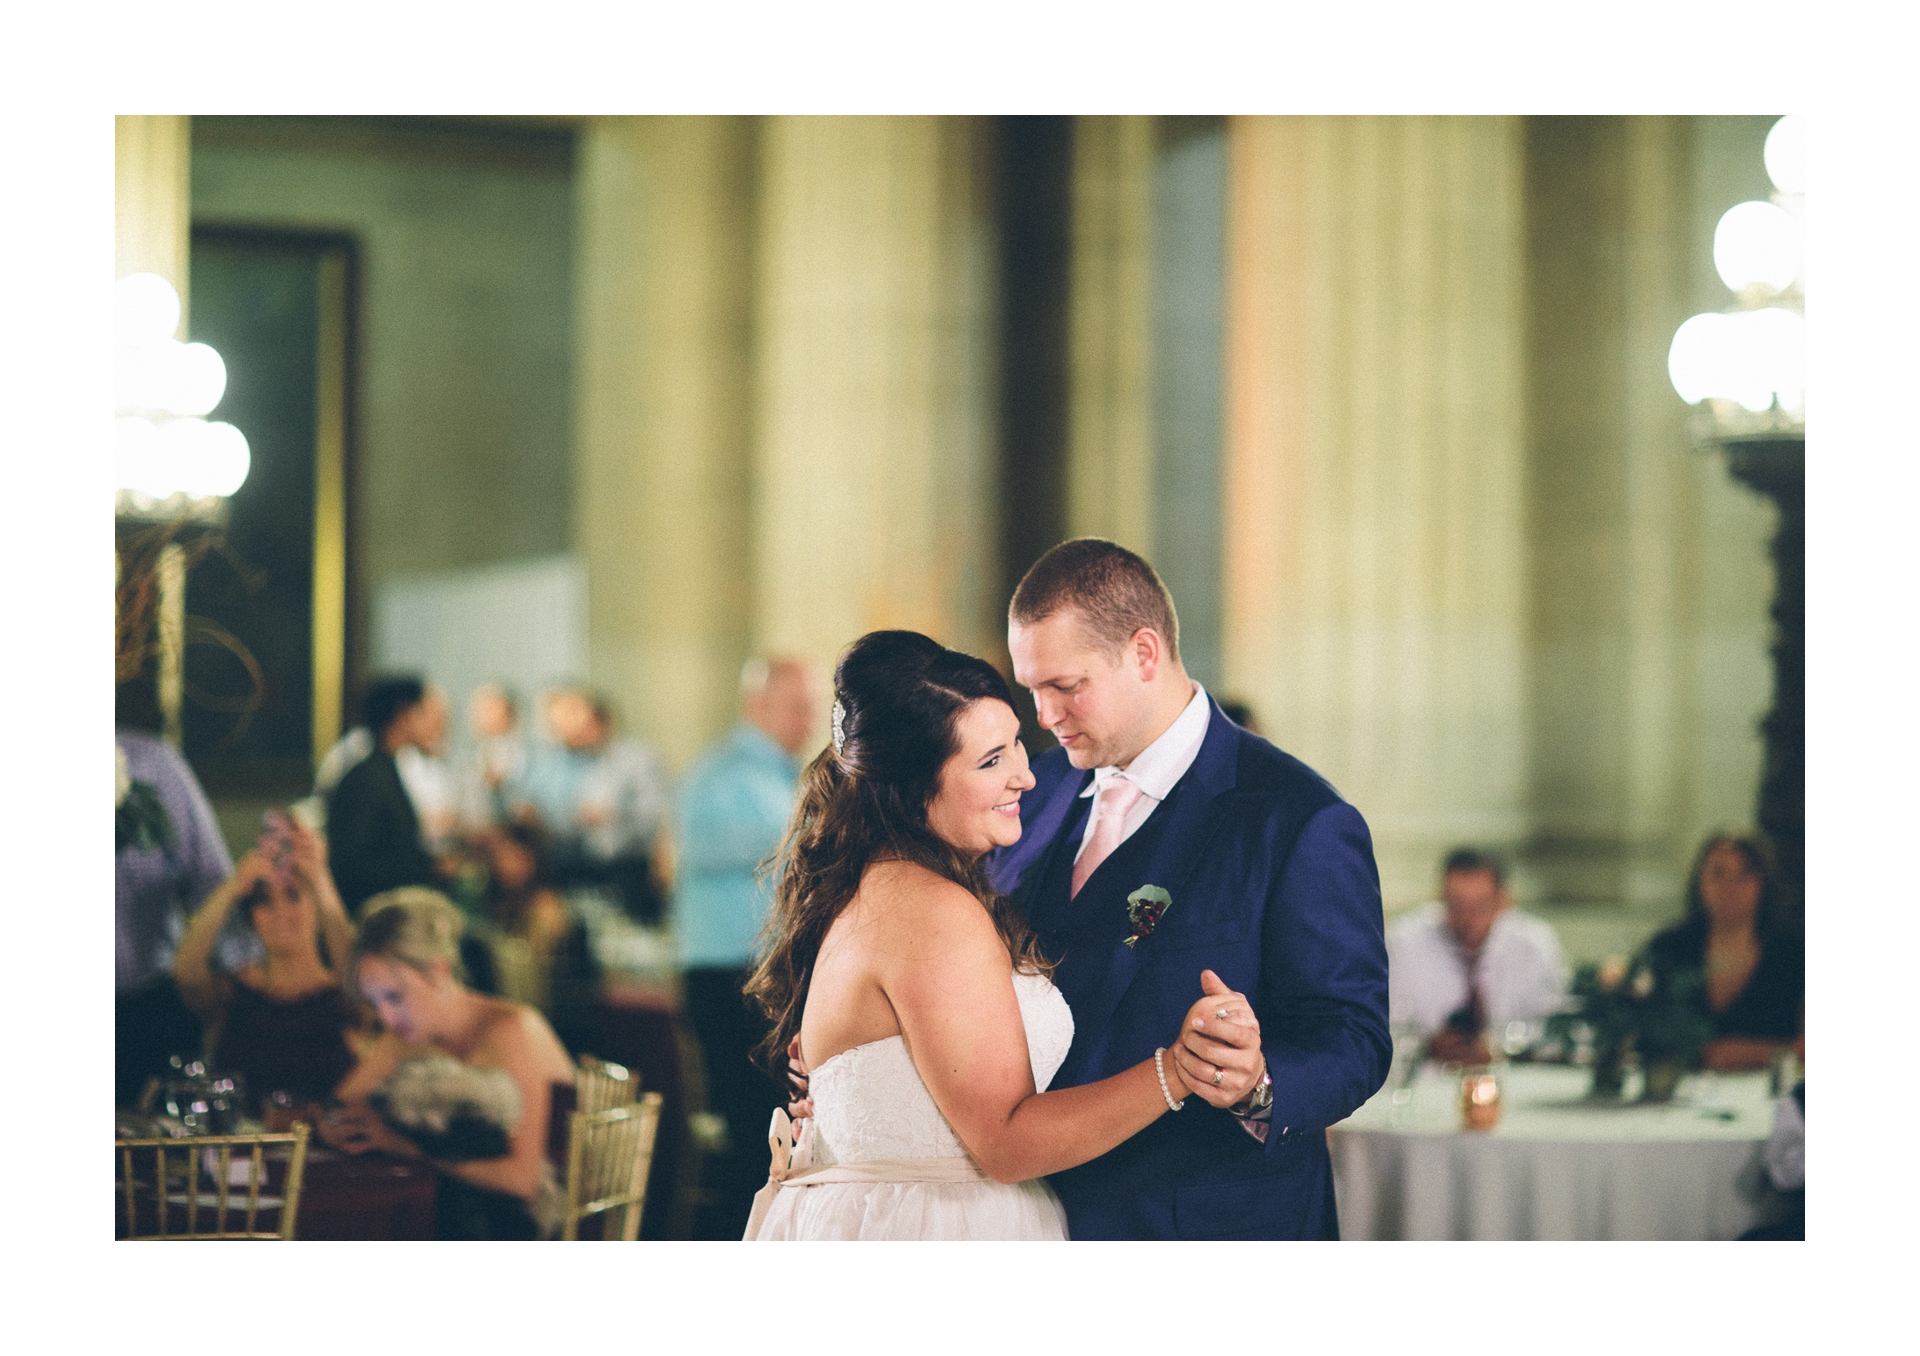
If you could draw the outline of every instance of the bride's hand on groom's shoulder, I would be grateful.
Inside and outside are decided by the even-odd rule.
[[[809,1094],[809,1073],[801,1054],[799,1037],[795,1036],[790,1042],[787,1051],[789,1061],[788,1076],[791,1087],[791,1099],[787,1107],[789,1118],[796,1121],[813,1116],[813,1106]]]
[[[1173,1063],[1186,1087],[1208,1104],[1225,1110],[1245,1100],[1265,1071],[1258,1020],[1247,997],[1227,987],[1212,970],[1204,970],[1200,977],[1202,996],[1191,1006],[1183,1022],[1180,1039],[1173,1051]]]

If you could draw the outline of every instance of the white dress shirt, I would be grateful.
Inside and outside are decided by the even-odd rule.
[[[1081,797],[1095,796],[1116,778],[1133,782],[1143,793],[1128,812],[1119,842],[1123,843],[1140,827],[1197,759],[1210,722],[1210,703],[1200,683],[1193,682],[1193,697],[1173,723],[1123,770],[1116,766],[1099,767]],[[1096,815],[1089,813],[1075,861],[1084,853],[1092,837]]]
[[[1480,990],[1490,1031],[1496,1034],[1508,1021],[1537,1021],[1557,1009],[1565,995],[1569,975],[1556,934],[1546,921],[1507,907],[1496,918],[1478,957]],[[1431,1035],[1468,1001],[1469,977],[1467,959],[1446,924],[1444,905],[1437,901],[1421,906],[1397,921],[1388,932],[1390,1021],[1417,1025],[1423,1035]]]

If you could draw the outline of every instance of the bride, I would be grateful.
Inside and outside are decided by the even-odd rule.
[[[880,631],[857,640],[835,671],[834,743],[808,766],[781,862],[777,897],[761,960],[747,987],[772,1022],[762,1053],[771,1065],[797,1035],[814,1109],[799,1157],[786,1164],[781,1147],[746,1231],[747,1240],[868,1239],[1065,1239],[1065,1211],[1042,1178],[1104,1154],[1180,1105],[1189,1091],[1173,1058],[1156,1055],[1105,1081],[1045,1092],[1073,1040],[1073,1017],[1012,905],[987,884],[982,858],[1021,837],[1020,794],[1033,786],[1009,688],[993,666],[910,631]],[[1256,1021],[1243,995],[1200,998],[1184,1023],[1227,1005],[1236,1021]]]

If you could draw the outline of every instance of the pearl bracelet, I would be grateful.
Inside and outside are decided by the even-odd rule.
[[[1183,1108],[1184,1098],[1178,1103],[1172,1098],[1164,1075],[1163,1062],[1166,1047],[1158,1047],[1154,1054],[1155,1069],[1160,1088],[1168,1106],[1171,1110],[1177,1112]]]

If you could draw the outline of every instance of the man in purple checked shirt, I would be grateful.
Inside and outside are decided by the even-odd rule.
[[[115,1043],[116,1104],[126,1106],[136,1098],[147,1076],[164,1072],[169,1055],[199,1056],[202,1036],[199,1020],[182,1001],[170,973],[174,952],[189,915],[233,869],[211,808],[187,763],[176,750],[152,735],[120,728],[114,735],[131,782],[152,785],[166,814],[171,840],[169,847],[122,846],[115,853]],[[229,973],[248,961],[258,944],[240,919],[221,940],[220,956]]]

